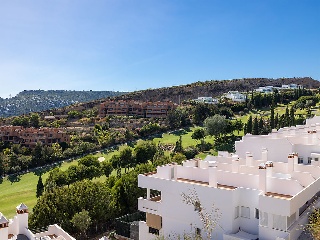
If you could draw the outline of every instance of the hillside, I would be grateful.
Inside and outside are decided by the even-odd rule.
[[[32,112],[37,112],[44,111],[50,109],[56,108],[60,108],[74,104],[92,101],[103,98],[118,96],[124,94],[124,92],[104,91],[76,91],[54,90],[45,91],[43,90],[26,90],[21,92],[14,97],[6,99],[0,98],[0,117],[4,117],[15,116],[25,114]]]
[[[0,117],[16,116],[32,112],[43,112],[44,115],[48,115],[53,108],[54,114],[64,114],[70,110],[89,109],[96,107],[103,101],[108,98],[128,100],[130,99],[144,101],[172,101],[177,103],[196,98],[199,96],[210,96],[214,97],[219,96],[229,91],[239,91],[243,92],[253,90],[261,86],[266,86],[270,85],[279,87],[283,84],[288,84],[293,83],[302,85],[306,88],[320,88],[320,82],[309,77],[301,78],[281,78],[277,79],[263,78],[251,78],[228,80],[214,80],[202,82],[197,82],[184,85],[142,90],[129,93],[108,91],[73,91],[55,90],[47,91],[39,90],[23,91],[13,98],[5,99],[0,98]]]
[[[304,77],[302,78],[281,78],[277,79],[263,78],[251,78],[228,80],[219,80],[221,81],[214,80],[202,82],[197,82],[190,84],[178,86],[168,87],[156,89],[150,89],[129,93],[129,94],[117,97],[117,99],[130,99],[148,101],[159,101],[170,100],[174,102],[179,103],[179,97],[181,102],[185,100],[193,99],[199,96],[210,96],[215,97],[220,95],[229,91],[233,91],[237,90],[242,92],[247,90],[250,91],[255,89],[261,86],[266,86],[270,85],[279,87],[283,84],[288,84],[293,83],[302,85],[306,88],[320,88],[320,82],[309,77]]]

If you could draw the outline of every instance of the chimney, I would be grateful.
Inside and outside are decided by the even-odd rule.
[[[265,163],[266,169],[266,173],[267,177],[272,177],[273,173],[273,162],[272,161],[268,161]]]
[[[233,159],[232,162],[232,172],[234,173],[238,173],[239,171],[239,159]]]
[[[214,187],[216,188],[217,186],[217,167],[215,166],[211,167],[209,167],[209,186]]]
[[[294,154],[290,154],[288,155],[287,168],[287,172],[288,174],[292,174],[292,173],[294,170]]]
[[[259,170],[259,190],[260,190],[265,193],[267,189],[266,187],[267,179],[266,171],[266,167],[264,163],[262,163],[258,166]]]
[[[0,211],[0,239],[7,240],[8,238],[9,221],[7,219]]]
[[[253,164],[253,157],[251,152],[246,152],[246,165],[248,166],[252,166]]]
[[[262,148],[261,159],[262,160],[265,162],[269,161],[268,160],[268,152],[267,148]]]
[[[273,138],[277,138],[277,129],[272,129],[271,136]]]
[[[28,227],[28,207],[24,204],[22,203],[16,207],[16,211],[17,215],[16,216],[18,223],[18,234],[25,234]]]

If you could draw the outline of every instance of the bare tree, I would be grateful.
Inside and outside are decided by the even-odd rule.
[[[219,225],[219,221],[221,218],[221,213],[219,209],[215,207],[214,203],[213,203],[211,208],[210,209],[206,209],[203,205],[195,189],[188,189],[188,193],[184,193],[184,192],[181,194],[183,202],[188,205],[192,205],[197,212],[201,222],[203,225],[202,229],[206,234],[207,239],[211,239],[212,234],[217,225]],[[197,239],[203,239],[200,235],[195,237],[200,237]]]

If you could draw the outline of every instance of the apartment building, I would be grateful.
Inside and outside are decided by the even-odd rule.
[[[33,231],[28,228],[28,208],[25,204],[21,203],[20,205],[16,207],[16,216],[12,219],[8,220],[0,211],[0,240],[17,240],[21,239],[38,240],[49,240],[53,239],[62,240],[76,240],[66,232],[59,226],[55,224],[56,225],[51,225],[45,230],[38,232]]]
[[[66,142],[69,143],[70,141],[70,137],[63,128],[38,128],[40,129],[34,128],[24,128],[21,126],[0,126],[0,137],[1,141],[5,142],[9,142],[22,145],[28,147],[33,147],[39,142],[45,145],[51,145],[54,143]]]
[[[245,102],[246,100],[246,95],[242,94],[237,91],[228,91],[230,92],[226,93],[224,97],[231,100],[231,101],[236,102]]]
[[[113,115],[134,116],[152,118],[152,117],[163,118],[167,116],[168,111],[175,108],[175,104],[171,102],[141,102],[132,100],[128,101],[121,100],[117,101],[111,101],[111,100],[100,104],[99,112],[99,116],[104,117],[108,115]]]
[[[194,102],[197,102],[209,104],[218,104],[219,102],[220,101],[216,98],[210,97],[198,97],[197,99],[193,99]]]
[[[207,237],[203,221],[199,216],[199,212],[210,215],[213,208],[221,215],[217,219],[217,224],[212,233],[211,239],[235,240],[240,239],[258,239],[262,240],[273,239],[283,240],[298,239],[303,230],[301,226],[307,224],[308,216],[314,206],[320,206],[319,198],[320,182],[320,146],[316,147],[314,137],[316,126],[306,125],[300,136],[304,136],[297,144],[289,137],[274,138],[275,131],[269,137],[276,142],[271,144],[272,140],[265,141],[270,145],[265,145],[261,139],[265,139],[265,136],[257,136],[256,141],[247,140],[245,135],[242,145],[237,145],[237,153],[218,152],[218,156],[207,156],[205,160],[194,159],[186,161],[181,165],[171,164],[157,167],[157,171],[138,176],[138,186],[147,189],[147,198],[138,198],[138,206],[140,211],[146,212],[146,221],[139,222],[139,239],[155,239],[158,234],[169,239],[175,239],[178,235],[189,234],[199,234]],[[197,204],[189,205],[183,202],[183,194],[196,195]],[[281,129],[276,133],[284,137],[283,131],[288,130]],[[300,160],[306,157],[311,161]],[[289,138],[289,143],[285,142],[285,138]],[[294,131],[301,131],[301,126]],[[255,149],[257,143],[259,151]],[[246,152],[241,151],[243,146]]]
[[[299,153],[299,163],[308,164],[319,161],[320,155],[320,117],[315,117],[312,119],[308,119],[305,125],[298,125],[294,127],[285,127],[278,130],[273,130],[269,135],[255,135],[247,134],[239,141],[235,141],[235,150],[236,154],[243,158],[248,150],[252,153],[254,158],[259,159],[261,156],[262,149],[268,149],[268,153],[271,161],[283,161],[286,157],[288,153],[296,152]]]

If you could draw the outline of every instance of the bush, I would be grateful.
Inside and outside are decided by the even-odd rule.
[[[198,149],[197,148],[193,146],[191,146],[187,147],[187,148],[183,150],[183,154],[185,155],[187,159],[191,159],[195,157],[198,153]]]

